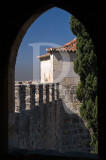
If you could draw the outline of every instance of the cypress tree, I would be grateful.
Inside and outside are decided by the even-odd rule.
[[[98,115],[97,92],[97,57],[95,53],[95,49],[92,41],[84,26],[72,15],[71,14],[70,24],[71,32],[72,30],[73,34],[77,36],[76,47],[77,48],[76,55],[77,53],[77,58],[74,62],[74,69],[76,73],[80,76],[80,83],[76,91],[77,97],[80,102],[82,102],[81,108],[80,109],[80,113],[83,119],[85,119],[88,123],[88,127],[91,131],[92,129],[91,139],[92,153],[97,153],[98,151],[98,126],[97,119]]]

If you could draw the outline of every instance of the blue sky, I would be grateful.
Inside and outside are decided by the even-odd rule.
[[[39,17],[37,19],[30,27],[23,38],[22,42],[20,45],[16,62],[15,73],[15,80],[33,80],[33,47],[29,46],[29,44],[36,43],[54,43],[59,45],[63,45],[75,38],[70,29],[70,25],[69,23],[71,14],[67,12],[66,11],[56,7],[53,8],[47,11]],[[39,64],[40,64],[39,60],[35,58],[35,62],[37,62],[36,69],[35,68],[36,76],[36,80],[39,80],[40,68]],[[40,55],[45,54],[46,52],[46,48],[48,48],[48,46],[42,46],[40,49]],[[53,47],[52,45],[51,47]]]

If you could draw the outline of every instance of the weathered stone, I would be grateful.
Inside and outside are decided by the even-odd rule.
[[[30,149],[44,149],[55,150],[65,152],[72,152],[70,151],[78,152],[82,152],[84,149],[85,153],[90,151],[90,134],[85,124],[86,124],[79,116],[79,112],[81,104],[77,99],[75,93],[76,86],[74,85],[68,85],[64,86],[61,84],[33,84],[33,87],[31,82],[23,82],[19,83],[17,82],[15,90],[16,90],[15,99],[15,120],[16,144],[17,148]],[[72,97],[71,102],[70,100],[70,96]],[[71,112],[72,110],[73,114]]]

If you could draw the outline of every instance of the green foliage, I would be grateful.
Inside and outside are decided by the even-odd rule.
[[[74,62],[74,69],[76,73],[80,76],[80,83],[76,91],[77,97],[82,104],[81,107],[80,111],[82,118],[83,118],[88,121],[88,128],[91,129],[92,127],[93,132],[91,136],[91,141],[92,151],[93,153],[97,153],[98,151],[98,126],[97,119],[98,115],[97,94],[97,58],[96,56],[94,47],[91,39],[84,26],[72,15],[71,17],[70,24],[71,32],[72,30],[73,34],[77,36],[77,51],[76,53],[78,57],[77,58]]]

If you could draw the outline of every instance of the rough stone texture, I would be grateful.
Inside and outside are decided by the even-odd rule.
[[[65,52],[53,52],[53,82],[57,82],[61,83],[60,82],[64,85],[78,84],[79,80],[79,75],[75,73],[73,65],[74,65],[74,61],[77,57],[76,52],[74,52],[74,53],[70,51],[71,52],[67,52],[63,51]]]
[[[52,7],[57,7],[62,8],[77,17],[79,21],[81,21],[84,25],[92,39],[95,46],[95,50],[98,58],[98,64],[97,62],[98,70],[98,112],[99,134],[99,159],[105,159],[105,140],[106,136],[105,131],[105,127],[106,117],[105,112],[106,96],[105,98],[106,92],[106,75],[105,77],[106,71],[106,62],[105,55],[106,47],[105,43],[106,35],[106,23],[103,23],[106,21],[106,17],[105,0],[100,3],[92,4],[87,1],[80,1],[78,5],[76,5],[76,1],[71,1],[71,6],[69,1],[62,1],[58,0],[54,1],[47,0],[45,1],[37,1],[36,5],[32,5],[32,3],[26,3],[25,8],[23,13],[23,5],[20,5],[19,0],[15,3],[10,3],[10,0],[7,6],[2,0],[1,7],[6,9],[4,11],[0,10],[1,12],[1,34],[0,33],[1,43],[0,66],[1,71],[0,82],[1,85],[0,90],[0,131],[1,131],[0,138],[0,151],[3,155],[7,155],[8,151],[8,134],[10,130],[8,132],[8,125],[11,129],[13,124],[14,126],[14,121],[8,112],[13,111],[14,109],[14,77],[15,65],[18,49],[26,32],[32,23],[43,13]],[[64,157],[57,158],[51,155],[49,159],[64,159]],[[10,118],[12,122],[8,123],[8,115]],[[33,159],[39,159],[36,155]],[[22,159],[24,157],[20,156],[18,158]],[[69,157],[70,160],[75,158]],[[40,159],[44,159],[43,155]],[[31,157],[27,157],[27,159],[31,159]],[[12,159],[16,159],[14,156]],[[88,11],[90,7],[90,12]],[[13,140],[13,144],[15,144],[14,142]],[[11,136],[14,137],[14,135]],[[99,20],[99,25],[98,23]],[[87,159],[89,158],[84,158]]]
[[[86,129],[86,124],[81,118],[79,113],[80,105],[81,105],[78,101],[76,97],[75,92],[77,86],[73,85],[67,86],[59,84],[35,84],[31,82],[16,82],[15,87],[15,124],[14,133],[16,133],[14,143],[16,143],[16,148],[21,149],[33,149],[56,150],[62,152],[90,152],[90,134],[87,128]],[[11,138],[9,141],[11,147]]]

